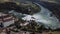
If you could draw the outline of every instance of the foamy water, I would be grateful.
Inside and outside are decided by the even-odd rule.
[[[57,19],[55,15],[51,16],[52,12],[38,4],[36,4],[40,6],[41,10],[41,11],[33,15],[28,15],[22,19],[29,21],[27,20],[32,20],[34,19],[30,17],[34,17],[36,22],[40,22],[40,23],[44,24],[45,27],[50,27],[52,29],[60,28],[60,24],[58,19]]]
[[[38,24],[38,21],[40,25],[40,23],[45,24],[43,25],[47,28],[50,27],[52,29],[60,28],[60,24],[58,19],[57,19],[55,15],[52,15],[51,17],[52,12],[40,5],[36,3],[34,4],[36,4],[41,8],[41,12],[40,10],[39,12],[32,15],[30,15],[19,13],[14,11],[10,11],[10,13],[14,14],[17,18],[21,18],[20,17],[24,20],[28,21],[33,20],[35,20]],[[34,17],[36,19],[31,18]],[[25,16],[23,17],[20,16]]]

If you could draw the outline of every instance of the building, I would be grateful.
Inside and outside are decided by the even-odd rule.
[[[3,23],[4,27],[10,26],[9,25],[14,23],[14,21],[13,16],[12,16],[8,14],[0,13],[0,23]]]

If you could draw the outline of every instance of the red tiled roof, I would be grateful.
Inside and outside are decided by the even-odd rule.
[[[4,13],[0,14],[0,22],[2,19],[3,22],[8,21],[13,19],[13,16],[12,16],[8,14],[2,14]]]

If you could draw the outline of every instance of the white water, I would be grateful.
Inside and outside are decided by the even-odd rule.
[[[60,25],[59,20],[54,16],[56,15],[50,16],[52,13],[47,9],[40,5],[39,4],[35,3],[36,4],[39,6],[40,6],[41,10],[41,11],[37,13],[32,15],[28,15],[19,13],[12,11],[9,12],[13,14],[17,17],[20,18],[20,17],[24,20],[28,21],[33,20],[35,20],[37,23],[40,22],[39,25],[40,23],[45,24],[43,25],[47,28],[50,27],[52,29],[60,28]],[[36,19],[31,18],[34,17]],[[20,16],[25,16],[23,17]]]
[[[60,24],[58,18],[57,20],[56,16],[52,15],[54,16],[50,16],[52,13],[47,9],[36,3],[36,4],[40,6],[41,10],[41,11],[33,15],[28,15],[25,17],[21,19],[23,19],[28,21],[30,20],[34,20],[34,19],[30,17],[34,17],[36,22],[40,22],[40,23],[44,24],[44,25],[46,28],[50,27],[52,29],[60,28]],[[49,27],[47,27],[47,26],[48,26]]]

